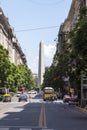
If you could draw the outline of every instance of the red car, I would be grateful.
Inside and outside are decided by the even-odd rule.
[[[63,100],[63,102],[69,102],[71,100],[71,96],[67,95],[64,95]]]
[[[79,105],[79,99],[74,97],[70,99],[69,104],[70,105]]]

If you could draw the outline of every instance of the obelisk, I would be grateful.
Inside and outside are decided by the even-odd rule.
[[[38,84],[39,90],[41,90],[41,86],[43,82],[43,77],[45,69],[44,66],[44,45],[43,41],[40,41],[39,48],[39,58],[38,71]]]

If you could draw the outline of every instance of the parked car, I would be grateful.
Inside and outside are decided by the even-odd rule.
[[[14,96],[15,93],[14,92],[10,92],[11,96]]]
[[[33,90],[29,91],[28,90],[29,97],[33,98],[37,95],[37,91]]]
[[[69,105],[79,105],[79,99],[75,97],[72,97],[69,102]]]
[[[29,91],[28,90],[28,94],[37,94],[37,91],[33,90]]]
[[[71,99],[71,96],[67,95],[64,95],[63,100],[63,102],[68,102],[68,104]]]
[[[21,93],[19,90],[16,94],[17,97],[19,97]]]
[[[27,102],[28,100],[28,96],[26,95],[27,94],[21,93],[18,100],[20,101],[18,102],[22,101],[26,101]]]
[[[4,101],[2,102],[11,102],[11,94],[6,94],[4,95],[2,100]]]

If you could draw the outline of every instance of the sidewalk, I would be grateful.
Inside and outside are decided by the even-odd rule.
[[[87,107],[83,108],[82,108],[78,106],[76,106],[76,109],[80,109],[79,110],[87,113]]]

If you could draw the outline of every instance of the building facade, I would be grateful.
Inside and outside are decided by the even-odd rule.
[[[87,0],[72,0],[71,6],[67,17],[64,22],[64,23],[61,24],[58,34],[58,38],[56,48],[56,52],[54,56],[53,63],[54,66],[56,66],[58,62],[58,52],[60,54],[62,51],[62,44],[67,41],[67,43],[69,43],[69,39],[67,39],[66,34],[70,32],[71,29],[72,31],[72,29],[77,21],[78,21],[79,15],[79,11],[81,7],[86,6],[87,8]]]
[[[9,21],[7,17],[5,16],[3,11],[1,7],[0,8],[0,43],[4,48],[8,50],[9,54],[9,58],[11,62],[17,65],[20,64],[25,64],[23,65],[27,66],[27,63],[25,55],[22,50],[20,45],[17,39],[15,33],[14,35],[14,30],[9,23]]]

